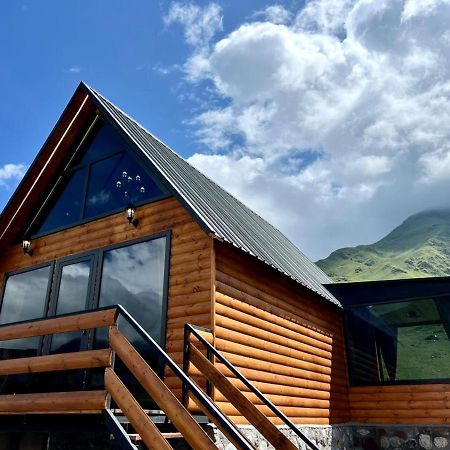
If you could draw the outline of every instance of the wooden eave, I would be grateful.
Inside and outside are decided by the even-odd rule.
[[[96,106],[87,93],[82,90],[80,85],[75,92],[61,116],[30,167],[0,216],[0,251],[23,237],[18,235],[27,223],[34,215],[41,204],[48,190],[48,180],[55,180],[59,172],[64,168],[70,151],[80,135],[86,131],[96,114]]]

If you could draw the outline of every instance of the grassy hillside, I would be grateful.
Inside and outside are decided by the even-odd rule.
[[[450,276],[450,210],[445,211],[428,211],[411,216],[385,237],[374,244],[340,249],[332,253],[325,259],[317,261],[317,265],[335,281],[357,281],[435,276]]]

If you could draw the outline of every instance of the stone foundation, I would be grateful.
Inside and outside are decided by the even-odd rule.
[[[450,450],[450,426],[420,426],[386,425],[370,426],[355,424],[345,424],[347,425],[324,426],[300,426],[301,431],[322,450],[433,450]],[[272,450],[273,448],[253,427],[247,426],[239,427],[256,448],[260,450]],[[220,450],[235,450],[235,448],[216,427],[210,425],[209,430]],[[299,449],[306,450],[307,448],[301,439],[286,427],[280,427],[285,434],[297,445]]]

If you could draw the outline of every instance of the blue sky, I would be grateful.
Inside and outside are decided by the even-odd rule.
[[[191,154],[199,145],[192,137],[184,123],[191,117],[196,102],[180,98],[185,90],[179,70],[163,76],[159,70],[181,64],[186,57],[188,46],[184,43],[182,27],[166,26],[163,20],[170,6],[170,2],[136,1],[131,3],[113,0],[68,2],[45,1],[39,2],[6,2],[2,7],[0,34],[1,50],[0,82],[4,88],[0,120],[0,130],[3,149],[0,155],[0,165],[12,162],[29,164],[49,133],[79,82],[82,80],[110,99],[185,156]],[[266,3],[259,0],[226,2],[222,4],[225,13],[224,29],[231,29]],[[7,194],[0,190],[0,203],[4,204]]]
[[[295,1],[231,0],[219,2],[78,1],[4,2],[0,22],[0,78],[3,90],[0,112],[0,207],[6,203],[26,166],[32,162],[81,79],[98,90],[186,158],[282,230],[292,240],[313,259],[323,257],[335,248],[376,241],[409,215],[424,209],[449,205],[445,195],[450,183],[450,30],[450,0],[321,0]]]

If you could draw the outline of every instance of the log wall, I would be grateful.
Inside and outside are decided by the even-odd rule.
[[[348,382],[344,348],[342,312],[321,297],[315,295],[272,269],[226,244],[215,242],[215,288],[214,319],[215,345],[227,358],[286,414],[296,423],[311,424],[343,423],[349,421],[348,394]],[[216,400],[223,410],[237,423],[246,423],[244,418],[216,391]],[[246,390],[237,379],[230,378],[241,390]],[[252,394],[246,393],[255,404],[260,403]],[[265,407],[260,407],[270,418],[273,414]],[[217,364],[225,374],[231,376],[223,366]]]
[[[171,230],[171,245],[167,321],[166,349],[175,361],[181,365],[182,361],[183,325],[185,321],[206,327],[211,327],[211,238],[206,235],[182,206],[173,197],[164,200],[139,207],[136,212],[140,223],[136,228],[129,225],[123,213],[114,215],[74,227],[36,239],[32,242],[33,256],[24,255],[20,243],[5,249],[0,260],[0,281],[3,285],[4,274],[60,258],[119,243]],[[177,394],[181,394],[181,384],[168,372],[166,382]]]
[[[361,423],[426,425],[424,424],[450,424],[450,384],[421,384],[419,385],[405,385],[370,387],[351,387],[350,394],[351,422]]]

